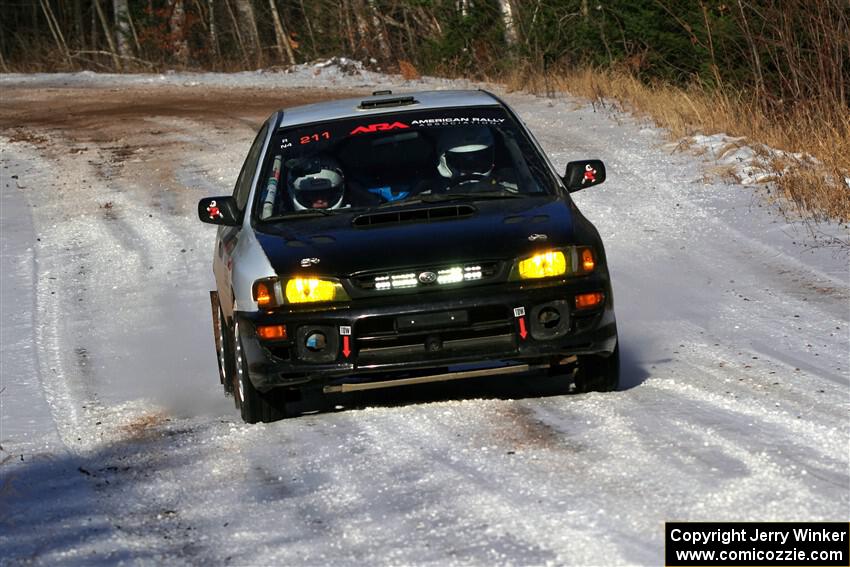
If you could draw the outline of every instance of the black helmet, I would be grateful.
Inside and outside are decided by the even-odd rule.
[[[495,159],[494,138],[488,126],[460,126],[449,128],[443,135],[439,143],[440,150],[438,166],[438,171],[443,177],[454,179],[468,175],[485,175],[490,173],[494,166]]]
[[[336,209],[342,205],[344,194],[344,177],[340,165],[332,157],[323,155],[294,159],[287,162],[287,178],[289,191],[295,210],[316,209]]]

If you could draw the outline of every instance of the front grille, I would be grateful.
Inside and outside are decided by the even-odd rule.
[[[439,358],[491,352],[495,350],[513,348],[515,340],[513,322],[507,307],[499,305],[475,307],[462,311],[463,317],[459,311],[415,314],[404,316],[378,316],[361,319],[355,325],[354,332],[357,348],[358,365],[363,365],[410,360],[410,356],[420,356]],[[427,322],[423,327],[403,325],[399,323],[422,319]],[[441,324],[432,323],[441,319],[445,322]]]
[[[354,285],[360,289],[369,292],[381,292],[397,290],[419,290],[427,288],[437,288],[454,284],[460,285],[487,281],[496,277],[499,271],[499,262],[490,261],[488,262],[466,263],[436,266],[428,266],[396,271],[361,274],[351,278]]]

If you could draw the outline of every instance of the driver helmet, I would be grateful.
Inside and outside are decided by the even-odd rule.
[[[310,157],[290,160],[287,164],[288,168],[287,179],[290,196],[295,210],[320,209],[335,209],[342,206],[344,194],[344,177],[339,163],[330,156],[320,155]]]
[[[437,168],[440,175],[445,178],[455,179],[470,175],[487,175],[491,173],[494,167],[495,159],[494,137],[490,129],[486,126],[462,126],[448,129],[441,139],[440,144],[439,162]]]

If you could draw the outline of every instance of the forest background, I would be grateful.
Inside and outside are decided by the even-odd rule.
[[[729,143],[751,145],[771,172],[777,202],[787,214],[811,220],[850,221],[850,0],[106,0],[0,0],[0,71],[7,73],[91,70],[105,72],[158,72],[166,70],[231,71],[280,68],[335,56],[356,59],[377,70],[399,73],[412,80],[424,74],[503,82],[509,87],[550,95],[562,91],[650,117],[679,140],[697,133],[723,133],[743,139]]]

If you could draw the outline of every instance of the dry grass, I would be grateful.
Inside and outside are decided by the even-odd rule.
[[[405,80],[417,80],[421,78],[420,74],[416,67],[409,61],[405,60],[399,60],[398,63],[399,72]]]
[[[783,110],[767,111],[759,101],[728,89],[709,89],[701,85],[681,88],[665,84],[647,85],[627,70],[585,68],[546,76],[519,67],[506,80],[509,87],[548,93],[562,91],[590,99],[595,104],[614,104],[620,109],[651,118],[657,125],[667,129],[673,138],[680,138],[699,133],[706,134],[725,133],[731,136],[744,136],[752,146],[762,145],[794,153],[804,153],[816,160],[786,158],[770,161],[775,175],[777,188],[787,199],[786,212],[794,211],[803,218],[817,221],[827,219],[850,222],[850,190],[843,180],[850,177],[850,111],[837,103],[826,101],[806,101],[784,106]]]

